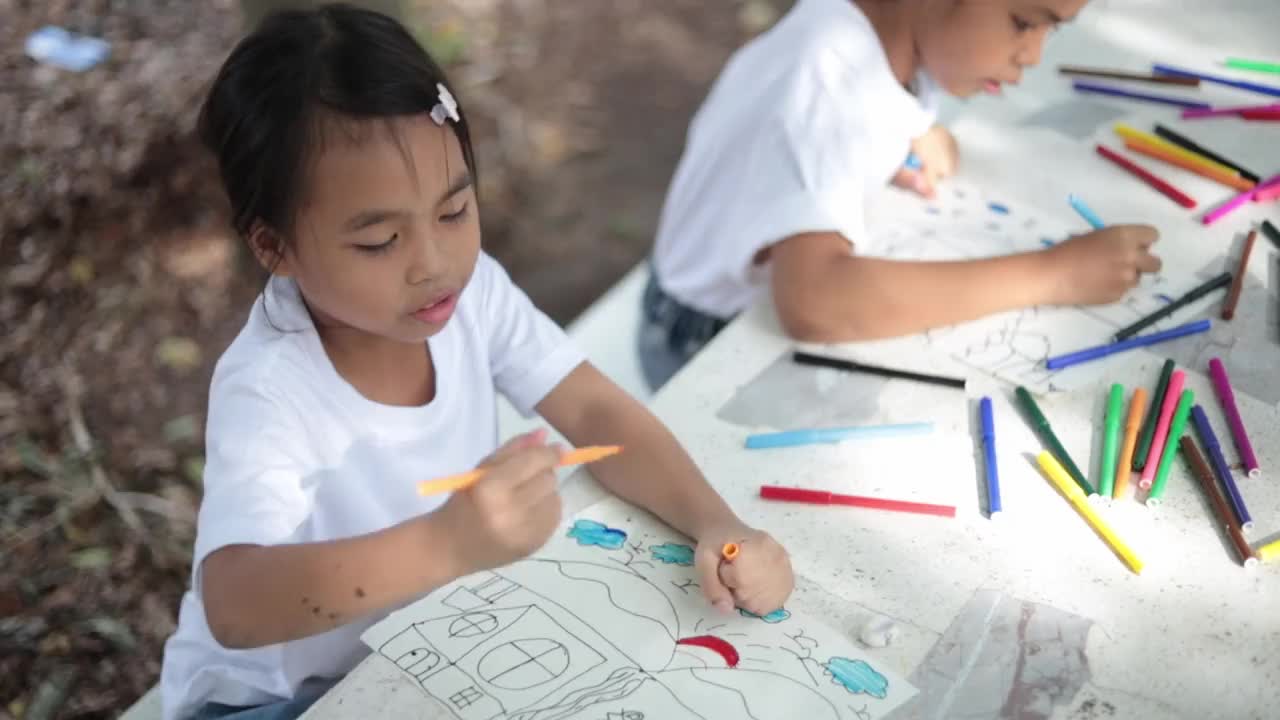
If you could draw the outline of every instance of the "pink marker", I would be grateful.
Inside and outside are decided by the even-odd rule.
[[[1202,221],[1203,225],[1208,226],[1252,200],[1256,192],[1256,187],[1245,191],[1235,196],[1216,208],[1208,212],[1203,216]]]
[[[1178,370],[1172,374],[1165,396],[1147,459],[1140,478],[1139,485],[1143,490],[1149,490],[1153,483],[1166,442],[1172,417],[1175,411],[1182,392],[1185,381],[1185,372]]]
[[[1209,361],[1209,374],[1229,425],[1236,447],[1240,454],[1242,463],[1250,477],[1257,478],[1261,473],[1260,468],[1235,401],[1234,393],[1223,364],[1220,359],[1215,357]]]
[[[1239,115],[1244,112],[1280,110],[1280,104],[1270,104],[1266,105],[1258,105],[1210,108],[1206,109],[1200,108],[1189,108],[1182,111],[1181,115],[1182,119],[1193,119]]]
[[[1260,189],[1256,189],[1253,198],[1253,202],[1265,202],[1280,199],[1280,182],[1269,184]]]

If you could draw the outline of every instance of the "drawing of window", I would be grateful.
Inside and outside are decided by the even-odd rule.
[[[500,576],[494,575],[482,583],[471,589],[474,594],[488,603],[493,603],[506,595],[519,589],[519,585]]]
[[[569,654],[565,646],[553,640],[542,638],[516,640],[500,645],[492,649],[481,658],[478,665],[478,673],[481,679],[499,688],[510,690],[524,690],[550,682],[563,674],[568,669],[570,662]]]
[[[424,649],[415,649],[396,659],[397,665],[407,672],[419,678],[428,674],[439,665],[441,658],[437,653]]]
[[[460,710],[469,707],[477,701],[483,698],[483,694],[473,686],[469,686],[449,697],[449,702],[456,708]]]
[[[449,636],[456,638],[468,638],[481,636],[489,633],[497,629],[499,625],[497,618],[492,614],[480,612],[463,615],[452,622],[449,627]]]

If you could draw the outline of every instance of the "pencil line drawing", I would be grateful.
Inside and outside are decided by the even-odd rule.
[[[759,616],[744,612],[717,616],[697,587],[692,544],[645,514],[613,498],[586,510],[538,555],[506,567],[461,578],[378,623],[362,639],[459,720],[583,720],[655,718],[666,720],[711,720],[728,717],[762,720],[846,720],[881,717],[915,694],[914,688],[840,634],[790,609]],[[654,539],[640,547],[659,561],[640,566],[634,544],[612,540],[619,535]],[[846,701],[855,696],[868,704],[862,710]],[[582,543],[583,538],[610,540]]]

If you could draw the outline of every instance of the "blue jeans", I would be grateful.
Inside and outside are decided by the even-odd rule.
[[[191,720],[294,720],[300,716],[342,678],[310,678],[303,681],[294,697],[289,699],[268,703],[264,705],[247,707],[226,705],[219,703],[207,703],[198,710]]]
[[[651,390],[658,390],[731,321],[711,316],[684,305],[664,292],[651,269],[642,303],[642,319],[638,337],[638,352],[643,373]]]

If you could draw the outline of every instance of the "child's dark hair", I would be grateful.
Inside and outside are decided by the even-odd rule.
[[[201,140],[216,156],[236,231],[247,239],[258,221],[273,230],[276,243],[283,243],[301,202],[308,161],[327,131],[372,120],[429,114],[439,101],[438,83],[452,90],[443,71],[402,25],[383,14],[343,4],[331,4],[308,10],[288,10],[271,15],[237,45],[219,71],[200,112],[198,130]],[[477,175],[467,120],[459,105],[459,120],[451,123],[473,180]]]

